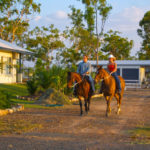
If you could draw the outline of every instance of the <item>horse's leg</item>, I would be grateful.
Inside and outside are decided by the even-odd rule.
[[[106,98],[105,96],[107,103],[106,116],[107,118],[111,113],[110,103],[111,101],[113,96],[107,96]]]
[[[85,97],[85,112],[88,113],[87,100]]]
[[[88,111],[90,111],[90,98],[92,97],[88,97]]]
[[[79,101],[80,109],[80,114],[82,117],[83,113],[82,106],[82,102],[80,97],[78,97]]]
[[[115,93],[115,97],[117,101],[117,112],[118,116],[121,110],[120,108],[121,102],[121,98],[120,100],[121,96],[122,95],[116,94]]]

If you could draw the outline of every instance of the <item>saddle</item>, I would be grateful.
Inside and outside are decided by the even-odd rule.
[[[91,83],[89,79],[89,76],[85,75],[87,76],[82,77],[82,79],[87,81],[90,85],[90,93],[93,93],[92,87]],[[77,84],[74,88],[74,92],[73,93],[75,97],[77,94]]]

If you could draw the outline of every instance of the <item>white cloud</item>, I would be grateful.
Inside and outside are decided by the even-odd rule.
[[[58,11],[57,11],[53,13],[49,14],[45,16],[37,16],[34,18],[35,19],[31,21],[32,23],[33,28],[35,26],[49,26],[50,24],[54,24],[57,28],[62,29],[64,29],[69,23],[69,19],[67,13],[64,11],[60,10]]]
[[[62,19],[67,19],[68,17],[67,13],[63,11],[58,11],[53,15],[57,17],[55,18]]]
[[[133,6],[129,8],[126,8],[119,13],[111,15],[110,14],[108,21],[106,25],[106,30],[111,30],[109,29],[116,30],[122,32],[122,36],[129,38],[130,40],[134,40],[134,45],[133,49],[131,53],[133,55],[140,49],[141,45],[141,40],[142,40],[137,34],[137,30],[139,27],[139,21],[143,18],[144,14],[144,13],[148,11],[148,9],[144,9]]]
[[[135,22],[139,22],[142,18],[144,14],[144,10],[141,9],[134,6],[133,6],[129,8],[125,8],[122,14],[121,15],[122,17],[128,19],[130,21]]]
[[[33,19],[36,21],[39,21],[42,17],[41,16],[37,16]]]

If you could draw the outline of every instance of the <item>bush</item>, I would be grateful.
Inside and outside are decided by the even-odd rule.
[[[34,76],[33,75],[32,80],[31,78],[28,82],[27,80],[27,88],[28,92],[32,95],[34,95],[38,87],[37,81],[36,80]]]
[[[0,109],[10,108],[11,106],[10,95],[4,91],[0,91]]]
[[[63,93],[56,90],[57,89],[50,88],[49,89],[48,88],[42,96],[41,96],[37,102],[37,103],[42,104],[58,104],[62,105],[67,104],[71,104],[71,103],[68,97],[63,94]]]
[[[42,87],[42,88],[46,90],[47,89],[48,89],[51,83],[51,77],[49,71],[45,70],[42,70],[36,74],[37,81],[38,83],[37,84]]]
[[[59,66],[55,66],[55,65],[53,66],[48,70],[44,68],[38,69],[40,68],[36,68],[35,72],[31,80],[27,82],[27,88],[30,94],[34,94],[39,91],[39,89],[43,91],[44,89],[44,91],[51,87],[52,88],[53,88],[63,93],[68,94],[67,89],[66,91],[67,83],[67,74],[68,70],[67,68],[65,69]]]

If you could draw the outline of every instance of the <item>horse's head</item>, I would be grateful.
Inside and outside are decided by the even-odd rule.
[[[67,87],[70,88],[71,88],[73,84],[75,81],[75,79],[73,77],[73,73],[72,72],[68,72],[67,81]]]
[[[96,83],[102,79],[104,79],[104,78],[106,75],[105,71],[106,72],[102,67],[103,66],[99,66],[97,70],[96,75],[94,80]]]

